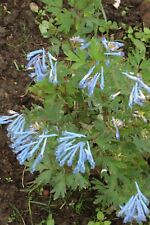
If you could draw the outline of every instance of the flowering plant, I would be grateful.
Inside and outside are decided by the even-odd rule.
[[[66,57],[65,61],[58,60],[48,51],[42,49],[31,52],[27,56],[28,63],[26,69],[33,69],[29,76],[34,79],[35,84],[29,88],[30,92],[34,93],[40,103],[32,107],[31,111],[26,110],[21,114],[14,112],[7,116],[0,116],[0,124],[8,124],[7,130],[12,144],[10,146],[16,154],[20,164],[24,164],[33,172],[38,170],[39,174],[33,184],[48,184],[52,185],[55,199],[59,197],[64,197],[68,187],[72,190],[86,188],[90,186],[97,191],[95,202],[106,208],[112,205],[117,209],[118,204],[123,204],[132,192],[134,184],[133,180],[137,180],[143,190],[149,185],[149,175],[150,169],[148,164],[149,154],[149,138],[150,134],[149,119],[149,109],[148,104],[150,89],[148,84],[150,80],[145,71],[142,62],[138,64],[133,63],[135,58],[134,54],[130,53],[130,60],[127,60],[123,51],[124,43],[117,41],[109,41],[104,37],[98,39],[93,37],[90,41],[78,38],[73,38],[69,41],[78,42],[78,47],[69,47],[64,50]],[[125,215],[126,219],[129,210],[122,210],[119,215]],[[144,215],[149,215],[147,210]]]

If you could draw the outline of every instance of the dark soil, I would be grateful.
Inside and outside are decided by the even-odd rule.
[[[26,53],[34,49],[48,46],[48,43],[41,36],[39,32],[38,27],[35,23],[34,16],[29,7],[30,0],[0,0],[0,114],[5,115],[10,108],[16,111],[20,111],[24,107],[30,107],[32,100],[30,96],[25,93],[26,88],[30,83],[30,81],[22,66],[26,64],[25,57]],[[48,203],[49,199],[49,189],[46,187],[44,192],[34,192],[32,195],[32,200],[25,190],[26,184],[33,179],[33,175],[26,173],[24,177],[24,168],[20,167],[9,147],[9,142],[6,135],[5,128],[0,128],[0,151],[1,149],[0,158],[1,156],[0,165],[0,225],[5,225],[9,224],[16,225],[35,225],[40,223],[42,219],[48,215],[50,209],[44,205]],[[73,195],[70,203],[61,202],[53,203],[51,207],[53,215],[57,225],[70,225],[75,224],[86,225],[91,217],[95,213],[93,207],[91,207],[90,198],[88,195],[85,207],[81,210],[82,214],[79,214],[75,206],[71,206],[73,202],[77,203],[80,196],[80,192],[74,197]],[[137,25],[141,26],[142,22],[139,11],[139,6],[136,1],[123,0],[121,7],[117,10],[112,5],[113,1],[106,0],[104,6],[108,19],[114,20],[125,23],[129,25]],[[126,11],[127,15],[123,16],[123,11]],[[39,206],[38,202],[43,203],[44,204]],[[31,205],[31,209],[29,213],[29,205]],[[30,204],[30,200],[35,202]],[[85,193],[81,193],[87,197]]]

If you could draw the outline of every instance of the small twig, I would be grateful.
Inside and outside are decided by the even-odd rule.
[[[64,202],[60,207],[59,209],[62,209],[66,204],[66,202]]]
[[[31,205],[31,201],[29,197],[28,209],[29,207],[29,213],[30,217],[31,225],[35,225],[33,223],[32,212]]]
[[[27,167],[24,167],[22,174],[22,179],[21,177],[22,185],[23,189],[25,187],[24,184],[24,180],[25,168]]]

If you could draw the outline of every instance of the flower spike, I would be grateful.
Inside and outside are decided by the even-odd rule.
[[[28,53],[27,56],[28,64],[27,62],[26,69],[28,70],[32,70],[32,71],[29,75],[29,77],[33,78],[35,82],[38,82],[42,80],[46,77],[49,77],[49,82],[54,83],[52,84],[56,84],[58,83],[57,76],[57,60],[50,52],[46,52],[44,48],[39,50],[38,50]]]
[[[124,44],[120,42],[114,41],[106,41],[108,40],[104,37],[103,36],[101,40],[102,42],[102,43],[107,51],[108,52],[103,53],[107,56],[118,56],[122,57],[124,56],[124,52],[120,51],[118,51],[120,48],[124,46]],[[106,61],[107,65],[109,65],[109,60]]]
[[[134,104],[139,104],[137,105],[143,106],[144,103],[146,98],[142,91],[142,89],[146,89],[144,90],[150,93],[150,87],[144,83],[141,77],[139,76],[133,76],[133,74],[131,73],[122,72],[124,73],[121,73],[130,79],[136,82],[135,83],[135,84],[132,89],[129,97],[129,102],[128,104],[131,109]]]
[[[8,124],[7,130],[8,132],[8,136],[10,139],[12,143],[10,146],[15,154],[17,154],[17,159],[22,166],[24,164],[26,160],[29,160],[32,156],[36,158],[34,162],[33,163],[31,168],[31,172],[34,172],[38,163],[42,160],[45,150],[48,138],[58,136],[55,134],[49,134],[47,130],[43,130],[42,134],[38,134],[37,130],[31,126],[27,128],[25,128],[25,119],[23,115],[15,112],[11,112],[11,115],[7,116],[1,116],[0,119],[0,124]],[[39,152],[38,156],[34,156]]]
[[[72,166],[75,155],[79,152],[79,157],[76,165],[73,171],[74,174],[81,172],[81,173],[85,173],[85,162],[87,161],[89,162],[92,169],[95,167],[95,163],[92,156],[89,144],[88,142],[81,141],[77,142],[77,139],[81,138],[85,138],[86,136],[82,134],[74,133],[66,131],[65,130],[62,134],[62,138],[61,136],[58,140],[59,144],[60,143],[56,149],[55,156],[56,154],[56,159],[59,163],[60,166],[64,166],[66,162],[69,167]]]
[[[93,95],[94,91],[95,88],[98,81],[100,81],[100,89],[103,90],[104,88],[104,75],[103,66],[101,67],[101,71],[99,73],[95,73],[93,78],[92,75],[92,74],[97,64],[95,65],[89,69],[88,73],[86,74],[80,82],[79,85],[80,88],[83,89],[87,87],[88,91],[88,95],[91,96]]]
[[[148,209],[149,201],[143,194],[140,190],[138,185],[136,181],[135,183],[137,191],[137,194],[132,196],[129,200],[125,205],[120,207],[121,209],[118,214],[118,217],[124,217],[123,223],[132,223],[134,220],[138,222],[136,223],[140,223],[139,224],[146,221],[146,217],[150,214],[150,210]]]

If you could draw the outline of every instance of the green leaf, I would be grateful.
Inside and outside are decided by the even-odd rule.
[[[150,36],[150,29],[146,27],[144,27],[144,32],[145,34],[149,34]]]
[[[112,223],[109,221],[105,221],[104,220],[103,225],[110,225]]]
[[[103,221],[105,217],[104,216],[103,212],[99,211],[97,214],[97,219],[101,221]]]
[[[63,0],[56,0],[58,1],[54,0],[41,0],[42,2],[48,5],[49,5],[49,7],[53,6],[58,7],[62,7],[63,3]]]
[[[128,34],[133,34],[133,28],[130,26],[128,30]]]
[[[65,54],[65,55],[69,56],[67,58],[67,60],[72,61],[78,62],[80,59],[79,58],[73,51],[69,50],[64,52]]]
[[[93,38],[89,47],[89,54],[91,58],[95,60],[99,60],[100,59],[102,55],[102,51],[100,50],[103,48],[100,48],[100,44],[98,43],[96,39]]]
[[[133,38],[132,40],[137,49],[138,49],[143,52],[147,51],[146,50],[146,48],[143,42],[137,39],[135,39]]]
[[[64,9],[63,8],[63,12],[58,14],[57,17],[57,25],[59,26],[58,29],[60,32],[68,33],[70,31],[71,27],[72,26],[74,21],[73,22],[73,17],[72,12],[68,11],[70,10]]]
[[[87,225],[95,225],[95,222],[94,221],[90,221],[90,223],[89,221]]]
[[[47,222],[46,220],[46,225],[55,225],[55,222],[53,218],[52,220],[52,216],[51,213],[48,217]]]
[[[48,38],[49,36],[48,32],[49,28],[50,28],[49,23],[47,20],[43,20],[41,24],[39,24],[39,28],[41,33],[43,36],[43,37]]]
[[[53,181],[53,188],[51,192],[54,193],[54,200],[58,199],[60,197],[64,198],[66,193],[66,178],[64,174],[60,173],[59,173],[55,176],[54,177],[52,183]]]
[[[44,170],[46,171],[41,172],[39,176],[36,178],[34,182],[40,184],[45,184],[49,183],[51,178],[52,174],[50,170]]]

